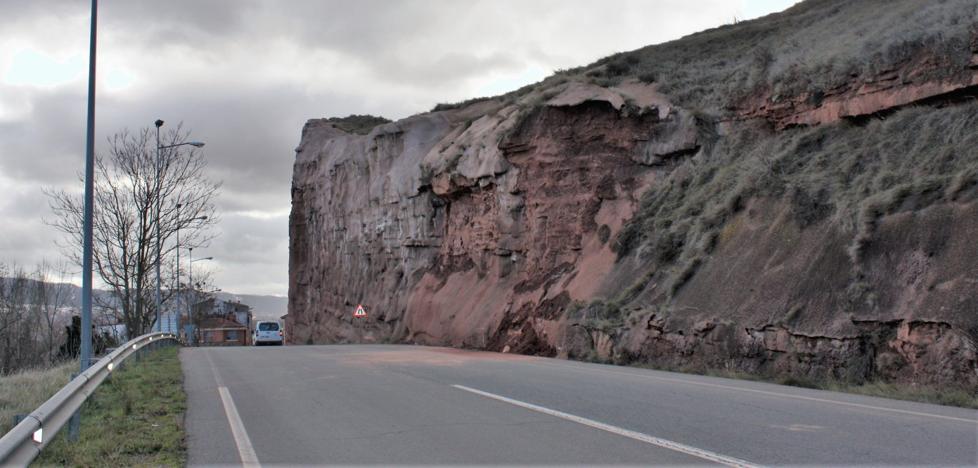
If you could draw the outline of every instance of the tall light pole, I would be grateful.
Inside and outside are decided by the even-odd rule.
[[[93,269],[92,265],[93,233],[94,175],[94,130],[95,108],[96,52],[97,10],[97,0],[92,0],[91,7],[90,48],[87,119],[84,207],[82,272],[81,325],[80,348],[80,372],[84,371],[90,366],[92,342],[91,330],[92,326],[92,285]]]
[[[193,283],[192,277],[192,273],[193,263],[195,262],[207,260],[213,260],[213,257],[206,257],[194,260],[192,257],[192,248],[189,249],[190,255],[190,259],[188,263],[189,275],[191,290],[195,292],[195,287]]]
[[[156,172],[155,176],[156,180],[155,193],[156,200],[155,207],[156,266],[155,264],[156,282],[155,300],[156,308],[156,331],[162,331],[161,314],[162,301],[161,290],[161,251],[162,241],[160,231],[160,221],[162,196],[161,173],[162,169],[161,150],[186,145],[194,146],[199,148],[205,145],[201,142],[187,142],[170,145],[161,146],[160,137],[160,128],[165,124],[163,120],[159,119],[155,121],[157,131]]]
[[[177,308],[179,313],[180,306],[184,299],[181,286],[180,285],[180,252],[181,248],[180,243],[180,217],[179,215],[182,204],[178,203],[176,206],[178,223],[176,227],[176,251],[177,255],[176,260],[176,282],[178,290],[177,301]],[[209,216],[200,216],[188,220],[188,222],[201,221],[206,221]],[[188,321],[190,317],[188,312]]]
[[[194,304],[193,303],[196,297],[196,291],[194,283],[193,284],[192,273],[193,263],[197,261],[209,260],[213,260],[213,257],[206,257],[199,259],[195,260],[192,258],[192,254],[193,248],[189,248],[189,255],[188,268],[189,278],[192,296],[191,301],[187,306],[188,318],[192,321],[194,321],[192,308]],[[197,335],[197,331],[195,331],[195,336]],[[196,339],[195,342],[196,345]]]
[[[180,238],[179,234],[180,228],[180,208],[182,207],[182,203],[177,203],[176,208],[176,217],[178,221],[176,228],[176,271],[177,305],[178,317],[179,317],[182,294],[182,289],[180,283]],[[180,324],[178,319],[177,331],[179,335]]]
[[[82,286],[81,299],[81,324],[79,350],[79,373],[86,371],[91,365],[92,338],[92,295],[93,261],[93,217],[94,195],[94,130],[95,108],[96,49],[97,13],[97,0],[92,0],[91,7],[90,44],[86,144],[83,220]],[[69,423],[68,434],[69,440],[74,441],[78,439],[80,427],[80,411],[74,413]]]

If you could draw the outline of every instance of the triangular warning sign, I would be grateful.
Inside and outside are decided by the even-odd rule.
[[[358,305],[353,315],[354,317],[359,318],[364,318],[368,315],[362,305],[358,304]]]

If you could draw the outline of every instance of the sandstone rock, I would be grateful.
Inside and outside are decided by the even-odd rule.
[[[291,224],[290,312],[298,341],[357,341],[363,334],[345,325],[348,303],[363,303],[385,312],[377,333],[421,343],[520,349],[553,354],[552,325],[527,325],[519,320],[547,307],[558,317],[565,306],[554,302],[562,291],[572,292],[570,297],[585,299],[602,288],[600,277],[613,266],[614,254],[599,238],[598,227],[603,225],[605,242],[631,213],[651,171],[631,159],[649,139],[644,128],[656,115],[624,118],[612,102],[624,102],[620,94],[605,89],[604,100],[563,101],[520,115],[517,105],[493,107],[475,120],[463,110],[426,114],[380,126],[367,135],[351,135],[313,120],[305,128],[296,161]]]
[[[930,100],[957,99],[960,94],[973,94],[978,83],[978,70],[954,70],[953,65],[934,58],[926,53],[922,53],[899,65],[898,69],[883,71],[876,75],[853,80],[840,88],[814,92],[805,92],[792,97],[773,94],[771,90],[765,90],[747,99],[739,107],[737,119],[761,118],[770,121],[779,129],[799,125],[814,125],[867,116]],[[978,63],[978,49],[970,59],[972,64]]]

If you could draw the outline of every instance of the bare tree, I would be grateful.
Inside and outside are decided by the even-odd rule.
[[[44,367],[57,361],[60,335],[61,318],[66,314],[58,310],[69,301],[71,284],[47,284],[47,265],[43,264],[31,273],[20,267],[0,263],[0,375],[27,368]]]
[[[212,274],[208,271],[196,271],[194,274],[193,283],[186,285],[189,287],[184,292],[185,307],[187,307],[189,320],[197,334],[194,338],[184,337],[191,343],[199,343],[200,337],[200,329],[204,319],[208,316],[210,311],[207,307],[207,301],[211,299],[216,299],[216,294],[219,290],[214,287]]]
[[[16,267],[12,268],[5,264],[0,264],[0,376],[31,365],[28,361],[33,342],[29,338],[30,325],[26,311],[28,301],[27,278],[23,269]]]
[[[47,356],[48,363],[54,363],[57,359],[58,338],[63,320],[68,317],[73,309],[73,287],[68,281],[70,274],[67,264],[61,263],[54,267],[43,261],[35,270],[34,277],[37,281],[34,290],[36,313],[38,321],[42,328],[43,349]]]
[[[213,237],[207,229],[216,222],[214,202],[221,184],[207,178],[204,173],[206,162],[196,150],[185,145],[162,150],[159,165],[157,161],[155,128],[144,128],[135,133],[124,130],[109,138],[109,153],[96,156],[93,265],[98,275],[112,293],[112,301],[100,303],[101,307],[115,310],[117,318],[125,324],[130,337],[145,333],[151,326],[156,314],[154,296],[156,262],[169,271],[161,280],[171,284],[163,292],[167,300],[179,286],[172,283],[176,245],[173,241],[179,228],[181,248],[194,248],[206,245]],[[52,208],[58,218],[52,224],[65,233],[69,242],[64,246],[67,255],[79,264],[82,250],[83,202],[81,195],[64,191],[48,191]],[[179,127],[166,133],[160,145],[173,146],[187,142],[190,133]],[[159,229],[163,247],[158,259],[156,252],[156,200],[160,200]]]

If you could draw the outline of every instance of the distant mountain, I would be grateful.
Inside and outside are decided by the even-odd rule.
[[[226,301],[231,300],[238,301],[251,307],[256,319],[267,320],[279,320],[281,316],[287,314],[287,297],[281,296],[258,295],[238,294],[226,292],[220,292],[216,294],[218,299]]]
[[[287,297],[281,296],[238,294],[231,292],[220,292],[215,295],[221,300],[226,301],[233,300],[250,306],[256,318],[264,320],[279,320],[281,316],[287,314]],[[70,305],[76,306],[80,302],[81,288],[74,284],[60,283],[47,283],[52,288],[58,284],[68,288],[67,294],[68,298],[66,302]],[[93,294],[107,301],[111,296],[111,292],[104,290],[95,290]],[[0,286],[8,287],[13,284],[15,278],[0,277]],[[35,280],[27,280],[30,288],[34,286]]]

